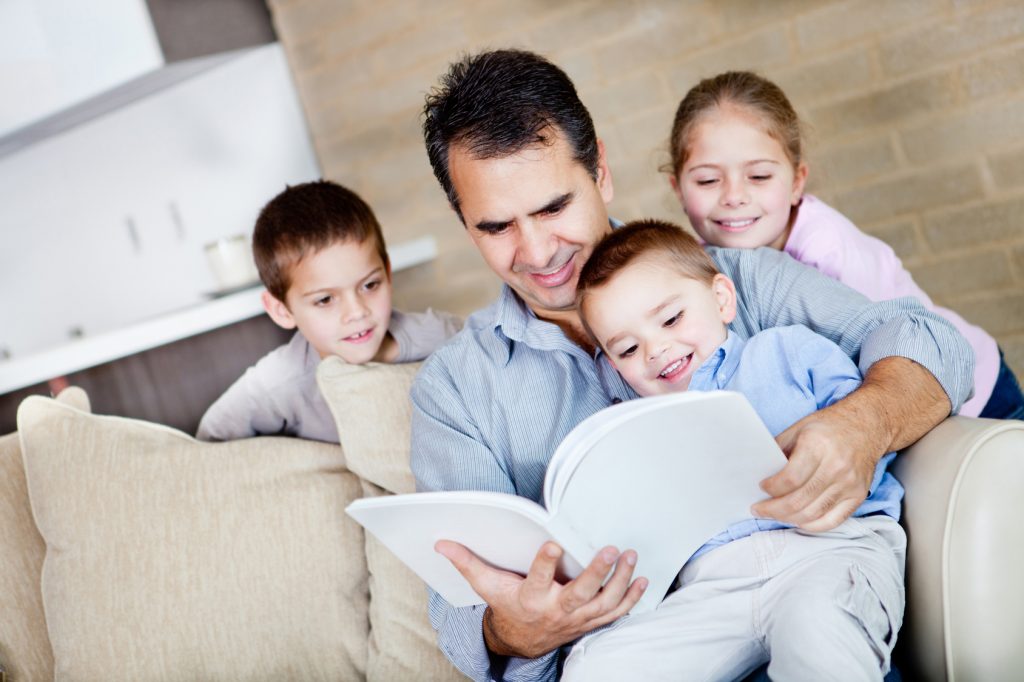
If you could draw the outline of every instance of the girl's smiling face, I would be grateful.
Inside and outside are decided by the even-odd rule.
[[[754,114],[731,105],[708,112],[689,134],[688,155],[682,166],[670,181],[695,231],[706,243],[731,248],[754,248],[765,245],[782,250],[790,233],[792,208],[799,204],[807,178],[807,166],[801,163],[795,167],[780,142],[765,131]]]

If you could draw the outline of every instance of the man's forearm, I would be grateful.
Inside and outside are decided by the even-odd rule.
[[[871,430],[871,439],[877,446],[878,455],[904,448],[914,443],[950,414],[951,406],[948,396],[936,378],[920,364],[903,357],[889,357],[878,361],[869,368],[861,387],[837,404],[859,416],[864,428]]]

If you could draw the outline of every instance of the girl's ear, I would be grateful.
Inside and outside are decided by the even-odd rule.
[[[272,295],[268,291],[264,291],[261,296],[261,301],[265,310],[274,322],[279,326],[285,329],[294,329],[297,325],[290,311],[284,303]]]
[[[793,187],[793,191],[791,195],[791,205],[796,206],[800,201],[804,193],[809,171],[807,164],[803,162],[798,164],[795,170]]]
[[[716,274],[712,282],[712,291],[715,296],[719,311],[719,316],[724,324],[729,324],[735,319],[737,308],[737,298],[734,284],[732,280],[723,274]]]
[[[677,175],[673,173],[669,175],[669,182],[672,189],[675,194],[680,202],[683,202],[683,198],[682,193],[681,184]]]

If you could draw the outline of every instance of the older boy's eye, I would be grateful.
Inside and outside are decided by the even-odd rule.
[[[373,280],[368,282],[364,285],[367,290],[372,291],[376,289],[380,286],[381,282],[380,280]]]
[[[329,295],[325,295],[327,296],[320,297],[314,300],[314,305],[319,306],[324,306],[330,303],[333,298]]]
[[[626,358],[634,355],[638,348],[638,345],[633,345],[623,351],[619,354],[619,358]]]

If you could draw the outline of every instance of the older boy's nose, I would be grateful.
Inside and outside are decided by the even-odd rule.
[[[342,312],[343,321],[349,322],[358,320],[364,318],[369,314],[369,310],[360,299],[355,298],[345,302]]]

